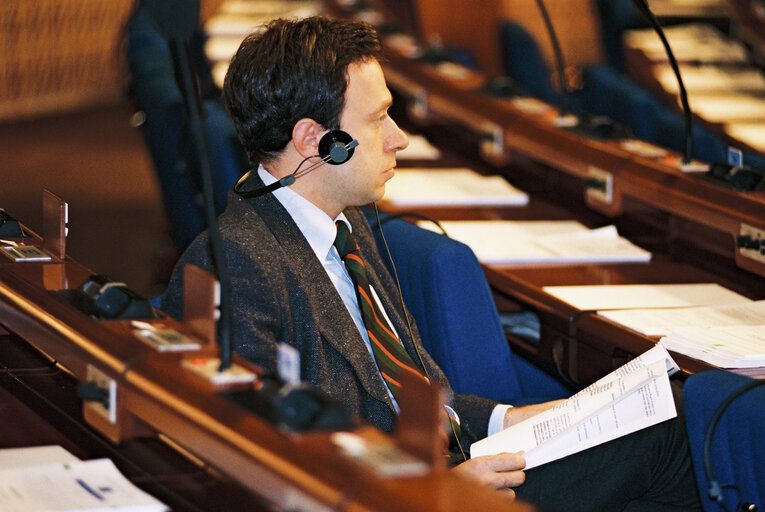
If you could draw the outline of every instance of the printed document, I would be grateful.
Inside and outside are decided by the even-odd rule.
[[[443,221],[439,223],[450,237],[467,245],[471,248],[480,262],[486,264],[557,264],[627,262],[646,262],[651,260],[651,253],[637,246],[620,236],[613,225],[594,229],[590,229],[578,222],[569,220],[521,221],[498,220],[496,221]],[[424,228],[433,229],[430,223],[419,223]]]
[[[529,198],[526,193],[514,187],[501,176],[484,176],[468,168],[441,168],[413,169],[396,169],[395,177],[387,182],[384,201],[396,206],[522,206],[528,205]]]
[[[754,368],[765,367],[765,325],[757,326],[701,327],[688,327],[675,330],[660,340],[660,344],[667,349],[704,361],[721,368]]]
[[[653,308],[598,311],[598,315],[625,326],[647,336],[662,336],[680,328],[689,327],[705,328],[744,325],[756,325],[765,326],[765,300],[720,305],[677,308]]]
[[[546,411],[473,444],[471,450],[471,457],[508,452],[524,452],[527,470],[542,465],[675,417],[677,415],[668,376],[679,369],[665,349],[658,345],[553,408]]]
[[[0,509],[4,512],[43,512],[66,511],[101,512],[111,511],[130,512],[164,512],[170,510],[165,505],[135,486],[121,474],[108,458],[86,461],[53,462],[35,465],[0,469]],[[56,459],[61,454],[53,454]]]
[[[556,286],[544,286],[543,291],[581,310],[591,311],[639,308],[670,308],[727,304],[738,304],[750,302],[752,300],[714,283],[692,283],[688,284],[640,284],[606,285]]]

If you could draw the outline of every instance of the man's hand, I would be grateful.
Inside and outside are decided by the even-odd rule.
[[[525,480],[525,474],[522,470],[525,466],[525,460],[521,453],[502,453],[495,455],[483,456],[470,459],[451,469],[456,473],[486,486],[508,493],[511,498],[515,498],[515,492],[510,488],[520,486]]]
[[[565,400],[561,399],[543,403],[509,408],[505,414],[504,421],[504,428],[507,428],[526,419],[551,408]]]

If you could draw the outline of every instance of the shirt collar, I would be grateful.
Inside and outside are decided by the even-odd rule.
[[[342,211],[334,221],[322,210],[299,194],[287,187],[281,187],[273,192],[274,197],[278,200],[287,211],[300,230],[319,260],[324,261],[334,244],[337,232],[335,222],[341,220],[352,230],[350,223]],[[258,168],[258,174],[266,187],[278,180],[261,165]]]

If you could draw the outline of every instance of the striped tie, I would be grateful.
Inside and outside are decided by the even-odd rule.
[[[400,340],[393,331],[377,302],[372,296],[365,266],[361,256],[359,247],[353,238],[347,225],[342,221],[337,221],[337,236],[334,244],[349,273],[355,286],[358,303],[376,361],[384,381],[397,401],[401,388],[398,376],[404,371],[410,372],[428,381],[427,377],[423,373],[417,366],[402,344]],[[452,429],[447,427],[446,431],[442,428],[447,446],[453,437],[452,433],[446,434]],[[460,435],[458,423],[450,420],[458,438]],[[445,411],[445,416],[449,416],[449,412]]]

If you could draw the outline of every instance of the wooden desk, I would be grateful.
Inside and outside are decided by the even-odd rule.
[[[542,286],[576,285],[664,284],[719,282],[717,277],[690,265],[671,261],[655,261],[648,264],[583,265],[559,267],[515,267],[485,266],[486,273],[500,309],[510,309],[514,306],[533,310],[540,318],[541,328],[539,345],[535,346],[523,340],[513,338],[511,342],[530,356],[550,365],[578,384],[587,385],[625,363],[628,359],[645,351],[653,346],[656,340],[614,323],[590,311],[582,311],[546,293]],[[688,374],[710,368],[708,364],[677,354],[673,354],[684,373]],[[751,298],[761,298],[765,296],[761,290],[739,285],[735,290]]]
[[[292,432],[276,426],[259,415],[227,399],[218,388],[182,367],[181,360],[216,355],[215,346],[184,353],[158,352],[136,338],[128,320],[96,321],[51,294],[55,289],[78,287],[91,272],[65,257],[46,263],[0,262],[0,409],[13,412],[14,422],[4,422],[0,447],[56,443],[83,457],[112,456],[130,479],[178,510],[268,509],[273,506],[291,510],[405,510],[438,511],[489,510],[532,511],[529,505],[508,502],[500,494],[460,478],[438,463],[419,476],[384,477],[342,453],[331,440],[332,431]],[[93,369],[115,384],[113,420],[82,401],[75,392],[78,381],[91,381]],[[370,444],[401,447],[394,438],[356,420],[349,430]],[[185,325],[165,317],[149,321],[192,335]]]
[[[397,122],[418,127],[450,158],[449,148],[463,153],[468,166],[504,175],[512,184],[531,194],[533,209],[418,208],[414,210],[441,219],[526,219],[571,218],[592,227],[614,222],[620,233],[655,254],[650,264],[519,267],[484,266],[500,310],[532,309],[540,315],[542,333],[539,347],[518,339],[509,339],[514,346],[584,386],[653,345],[655,341],[589,312],[581,312],[543,292],[544,285],[583,284],[715,282],[755,299],[762,298],[765,287],[765,256],[739,247],[738,236],[749,232],[765,239],[765,194],[738,192],[682,172],[679,155],[667,150],[663,156],[642,156],[627,149],[620,141],[595,140],[555,125],[556,110],[535,114],[523,110],[511,99],[493,98],[423,63],[398,54],[395,49],[389,47],[383,65],[390,88],[408,105]],[[676,357],[686,374],[709,367],[697,361],[681,356]],[[607,194],[592,193],[591,179],[603,180],[609,189]],[[448,124],[450,139],[440,136]],[[352,15],[339,8],[340,15]]]

